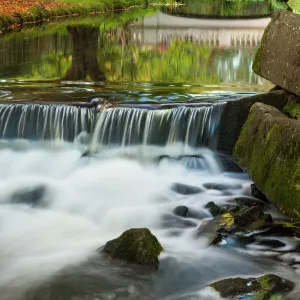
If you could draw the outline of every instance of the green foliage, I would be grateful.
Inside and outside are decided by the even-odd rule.
[[[200,16],[208,17],[225,18],[238,18],[236,17],[251,18],[262,17],[271,15],[275,10],[280,9],[287,9],[287,4],[276,0],[210,0],[203,0],[199,1],[191,0],[182,0],[181,2],[185,6],[180,6],[175,9],[169,9],[163,7],[164,11],[180,15],[195,16],[199,17]]]
[[[102,13],[123,9],[135,6],[147,6],[158,2],[155,0],[83,0],[85,1],[77,0],[55,0],[58,2],[67,4],[67,6],[57,7],[50,11],[42,8],[34,7],[28,12],[21,14],[17,14],[13,17],[0,14],[0,31],[4,31],[14,25],[18,25],[26,23],[38,23],[53,17],[71,16],[72,15],[77,14]],[[163,5],[163,4],[170,3],[169,0],[159,0],[159,3]]]

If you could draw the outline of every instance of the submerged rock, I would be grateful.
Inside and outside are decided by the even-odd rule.
[[[203,186],[207,189],[212,189],[216,190],[223,191],[231,189],[241,189],[242,187],[241,185],[237,184],[233,185],[235,184],[228,184],[212,183],[205,183]]]
[[[187,217],[189,213],[189,211],[188,207],[184,206],[180,206],[176,207],[173,211],[174,214],[181,217]]]
[[[35,207],[45,207],[46,203],[43,200],[46,191],[46,187],[42,185],[39,186],[22,190],[19,191],[14,193],[11,197],[9,202],[15,204],[26,204]]]
[[[171,190],[179,194],[185,195],[189,195],[198,194],[203,192],[203,189],[202,189],[198,187],[188,185],[179,183],[174,183],[171,188]]]
[[[111,258],[123,260],[127,262],[132,263],[143,265],[149,265],[156,266],[159,264],[158,257],[163,250],[161,245],[155,236],[151,233],[149,229],[145,228],[138,229],[131,229],[126,231],[119,237],[106,243],[106,244],[102,250],[103,252],[108,254]]]
[[[222,297],[231,298],[248,294],[252,294],[255,299],[268,299],[274,294],[279,293],[284,294],[289,292],[293,289],[294,285],[293,283],[287,280],[283,279],[276,275],[270,274],[255,278],[230,278],[221,280],[211,284],[210,287],[216,290]]]
[[[161,226],[164,228],[172,228],[176,229],[180,228],[181,229],[193,227],[197,227],[197,224],[194,222],[189,220],[183,219],[175,215],[171,214],[164,214],[162,217]]]

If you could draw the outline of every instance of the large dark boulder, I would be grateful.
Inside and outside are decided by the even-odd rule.
[[[300,24],[300,15],[285,11],[279,11],[274,14],[271,21],[265,31],[259,48],[256,54],[253,66],[254,72],[281,87],[300,96],[300,36],[299,32]]]
[[[257,102],[252,108],[248,118],[244,126],[234,149],[233,155],[236,162],[243,170],[247,171],[259,189],[270,201],[274,203],[280,208],[282,212],[292,216],[300,216],[300,121],[289,118],[275,108]]]
[[[123,260],[127,262],[132,263],[143,265],[147,265],[156,266],[159,264],[158,258],[159,254],[163,251],[163,249],[156,237],[151,233],[149,229],[145,228],[140,228],[138,229],[131,229],[126,231],[119,237],[106,243],[106,244],[102,250],[103,252],[108,254],[111,258]]]
[[[272,274],[268,274],[257,278],[229,278],[221,280],[211,284],[210,287],[217,291],[222,297],[231,298],[246,295],[253,296],[253,299],[268,299],[273,295],[278,293],[285,294],[289,292],[293,289],[294,285],[293,283],[287,280],[283,279],[276,275]]]
[[[248,116],[250,110],[253,104],[257,102],[264,103],[275,107],[282,111],[290,97],[289,93],[282,90],[261,94],[249,97],[245,97],[235,101],[230,101],[225,104],[220,122],[219,135],[217,145],[217,150],[223,153],[232,154],[233,149],[235,144],[238,139],[241,130]]]

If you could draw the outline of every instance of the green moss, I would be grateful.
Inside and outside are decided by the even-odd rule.
[[[243,169],[247,171],[260,190],[284,212],[291,216],[296,216],[295,210],[300,211],[300,190],[298,189],[300,182],[300,124],[298,121],[289,119],[275,109],[261,104],[255,104],[250,112],[250,116],[245,123],[238,140],[235,146],[233,154],[236,161]]]
[[[143,228],[139,229],[131,229],[124,232],[119,238],[112,240],[107,243],[103,249],[103,252],[107,253],[111,258],[123,260],[127,262],[140,264],[143,265],[158,265],[158,258],[159,254],[163,251],[163,249],[156,237],[151,233],[149,229]]]
[[[266,35],[267,29],[266,29],[261,40],[261,42],[260,46],[257,50],[254,60],[252,68],[255,73],[258,74],[260,73],[261,63],[261,62],[264,58],[264,51],[263,47],[265,42],[266,42],[267,37]]]
[[[270,298],[274,294],[279,292],[286,293],[292,290],[295,285],[291,282],[283,279],[277,276],[272,274],[268,274],[257,278],[230,278],[221,280],[210,285],[210,287],[214,288],[222,297],[231,298],[237,296],[241,296],[247,294],[252,294],[254,300],[265,300]]]
[[[286,104],[284,108],[284,112],[290,116],[290,117],[298,119],[299,117],[300,119],[300,103],[299,103],[295,101],[289,100],[287,104]]]

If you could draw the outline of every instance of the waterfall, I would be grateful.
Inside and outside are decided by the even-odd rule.
[[[90,148],[95,150],[100,146],[116,145],[120,146],[137,145],[169,145],[180,142],[188,146],[203,146],[214,148],[224,103],[206,104],[198,107],[188,106],[181,106],[173,108],[152,109],[139,107],[112,107],[104,109],[99,112],[95,109],[81,108],[67,105],[27,104],[0,104],[0,138],[5,139],[12,139],[21,138],[33,140],[59,140],[73,141],[83,130],[91,134]]]
[[[35,140],[50,140],[59,139],[69,141],[73,141],[78,134],[83,131],[90,131],[94,126],[96,116],[96,112],[94,109],[82,108],[78,108],[74,106],[61,105],[26,104],[2,104],[0,107],[0,137],[4,139],[10,139],[21,138]]]

